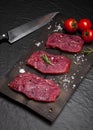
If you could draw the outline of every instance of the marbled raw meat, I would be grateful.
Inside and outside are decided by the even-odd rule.
[[[60,33],[54,33],[52,34],[48,37],[48,38],[46,42],[46,47],[49,48],[57,48],[63,51],[75,53],[80,52],[82,50],[84,42],[83,40],[80,36],[76,35],[72,35]]]
[[[69,71],[71,62],[70,61],[67,57],[60,55],[58,55],[50,54],[44,51],[35,51],[37,52],[33,52],[33,54],[26,60],[26,64],[33,67],[43,73],[48,74],[60,74],[65,73]],[[43,55],[44,57],[44,55],[48,58],[51,63],[50,64],[45,62],[42,57]]]
[[[22,73],[16,76],[8,85],[10,88],[18,92],[20,92],[24,94],[29,98],[37,101],[48,102],[54,102],[59,95],[61,90],[59,87],[53,80],[45,79],[36,75],[37,74],[28,73],[30,72],[24,72],[26,73]]]

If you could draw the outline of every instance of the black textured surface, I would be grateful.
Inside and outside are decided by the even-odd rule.
[[[10,130],[18,130],[16,129],[23,130],[35,130],[39,129],[40,130],[42,129],[47,130],[51,129],[52,130],[82,130],[92,130],[93,128],[93,68],[91,68],[91,69],[83,81],[79,86],[79,87],[67,104],[57,119],[52,125],[48,123],[42,118],[32,111],[27,109],[27,108],[21,106],[14,103],[9,99],[8,99],[2,95],[0,95],[0,129],[3,130],[9,129]],[[91,1],[76,1],[72,0],[68,1],[64,0],[49,0],[51,1],[45,0],[46,1],[40,0],[42,1],[34,0],[14,0],[16,1],[8,0],[1,0],[0,3],[0,33],[6,32],[7,31],[12,28],[28,21],[31,19],[33,19],[39,15],[39,16],[53,11],[59,11],[66,15],[66,17],[70,17],[69,16],[78,18],[85,17],[89,17],[93,22],[93,19],[92,14],[93,14]],[[0,47],[0,76],[5,75],[22,55],[29,47],[31,36],[26,36],[28,37],[24,38],[11,46],[9,44],[5,43],[1,44]]]

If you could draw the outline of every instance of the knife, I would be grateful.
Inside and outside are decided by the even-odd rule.
[[[12,29],[6,33],[1,35],[0,36],[0,41],[2,44],[3,40],[6,40],[11,44],[25,36],[29,34],[42,27],[48,23],[52,20],[55,15],[56,17],[56,14],[60,13],[58,12],[53,12],[51,13],[50,13],[41,17],[36,19],[24,24],[17,27],[13,29]]]

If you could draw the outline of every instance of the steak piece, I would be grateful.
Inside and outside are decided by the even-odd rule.
[[[46,47],[49,48],[57,48],[63,51],[72,52],[76,53],[74,52],[80,52],[82,49],[84,43],[83,39],[79,36],[75,35],[71,35],[60,33],[54,33],[49,36],[47,41],[46,42]]]
[[[60,89],[57,84],[53,81],[48,79],[44,79],[34,74],[27,72],[23,73],[22,73],[16,76],[15,79],[8,84],[10,88],[16,91],[20,92],[24,94],[29,98],[37,101],[48,102],[54,102],[59,95],[61,90]]]
[[[70,68],[70,60],[64,56],[60,55],[56,55],[50,54],[44,51],[39,51],[35,52],[27,59],[26,64],[31,66],[43,73],[48,74],[59,74],[68,72]]]

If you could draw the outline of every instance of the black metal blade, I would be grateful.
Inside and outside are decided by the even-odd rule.
[[[29,34],[30,33],[31,33],[36,30],[45,25],[52,20],[52,18],[59,12],[52,12],[54,13],[50,13],[46,15],[41,17],[42,18],[38,18],[34,20],[22,25],[17,27],[18,28],[11,29],[13,30],[8,31],[9,41],[11,43],[15,42],[16,41]]]

